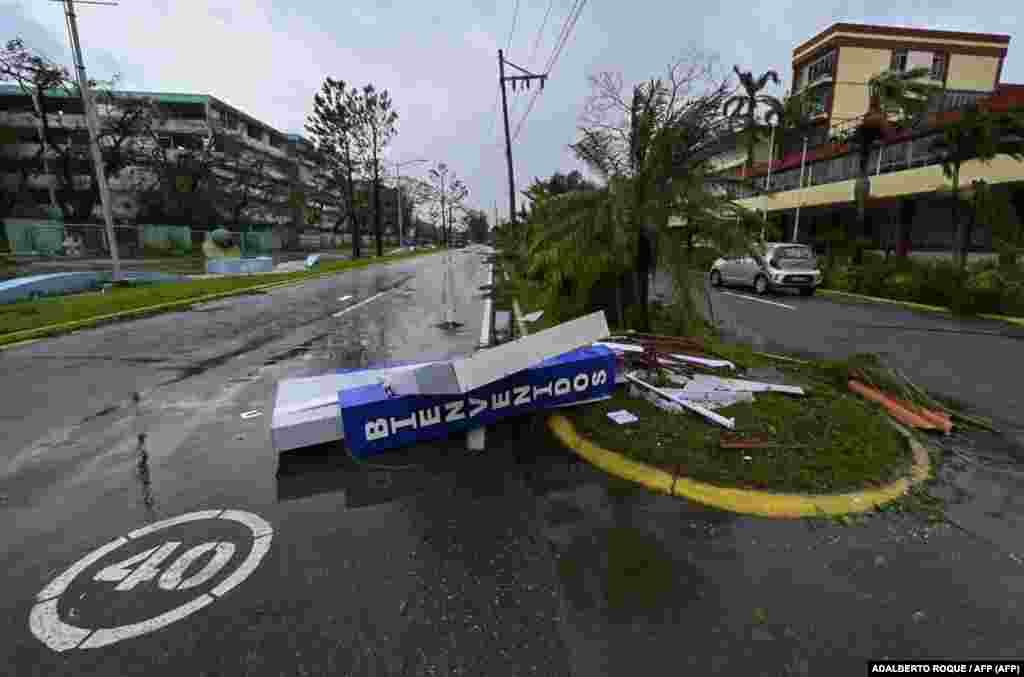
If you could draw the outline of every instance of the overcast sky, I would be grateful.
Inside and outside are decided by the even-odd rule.
[[[123,89],[209,93],[280,129],[300,134],[314,93],[325,76],[389,89],[400,115],[399,134],[389,154],[400,161],[420,157],[447,162],[468,184],[472,206],[507,214],[507,182],[497,92],[497,48],[505,48],[516,16],[507,59],[540,72],[548,62],[574,0],[446,0],[407,2],[385,0],[330,3],[308,0],[274,3],[265,1],[121,0],[119,7],[81,5],[77,13],[89,76],[103,80],[119,72]],[[1024,25],[1018,0],[924,0],[893,7],[891,1],[853,2],[763,0],[759,2],[588,2],[513,148],[519,190],[535,178],[578,167],[566,145],[575,140],[577,120],[588,90],[586,75],[603,70],[621,71],[629,83],[661,74],[667,62],[691,45],[717,53],[726,69],[735,63],[757,70],[778,69],[786,87],[792,48],[835,22],[843,21],[1010,34],[1013,38],[1002,76],[1003,82],[1024,82]],[[20,38],[52,58],[70,65],[61,3],[44,0],[0,0],[0,39]],[[533,91],[510,93],[510,123],[515,127]],[[549,4],[552,10],[543,31],[539,32]],[[406,172],[423,174],[423,167],[411,166]]]

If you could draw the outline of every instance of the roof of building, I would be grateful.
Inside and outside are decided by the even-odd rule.
[[[139,98],[148,98],[167,103],[205,103],[212,98],[207,94],[155,92],[122,90],[113,90],[113,93],[119,96]],[[69,89],[54,89],[46,92],[47,96],[58,98],[67,97],[78,97],[76,85],[72,85]],[[23,91],[17,83],[0,83],[0,95],[24,95]]]
[[[300,135],[286,134],[280,132],[270,124],[266,123],[210,94],[190,93],[160,92],[128,90],[106,90],[111,92],[116,96],[127,98],[146,98],[162,103],[195,104],[205,105],[211,103],[229,110],[249,122],[256,124],[292,140],[292,135],[304,140]],[[77,87],[73,82],[68,89],[60,88],[47,91],[47,95],[55,98],[78,97]],[[25,94],[17,83],[0,83],[0,96],[18,96]]]
[[[1011,36],[1003,34],[993,34],[969,32],[926,29],[910,27],[889,26],[838,22],[833,24],[818,34],[797,46],[793,51],[794,56],[804,51],[809,47],[835,33],[856,33],[866,35],[880,35],[904,37],[925,38],[940,40],[954,40],[1009,44]]]

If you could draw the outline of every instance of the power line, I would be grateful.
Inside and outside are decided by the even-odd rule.
[[[506,51],[510,49],[511,41],[516,28],[517,20],[519,9],[520,4],[519,0],[515,0],[514,10],[512,24],[510,32],[508,38],[507,42]]]
[[[565,47],[571,35],[576,23],[586,4],[587,0],[576,0],[573,9],[570,10],[570,14],[567,18],[560,36],[560,40],[548,61],[547,67],[545,69],[545,75],[550,73]],[[542,90],[537,90],[530,100],[526,110],[516,125],[512,138],[516,140],[523,127],[526,120],[533,108]]]
[[[567,25],[567,29],[561,42],[552,56],[544,73],[550,73],[565,47],[568,43],[577,21],[582,12],[585,7],[587,0],[578,0],[579,7],[575,14]]]
[[[534,60],[541,41],[543,36],[543,32],[545,28],[551,13],[554,4],[554,0],[549,0],[549,4],[546,11],[541,25],[537,33],[528,62],[532,68],[534,64]]]
[[[573,18],[581,8],[581,0],[575,0],[565,19],[558,37],[551,58],[550,56],[544,70],[548,71],[554,59],[554,53],[556,53],[568,34],[570,24],[573,23]]]

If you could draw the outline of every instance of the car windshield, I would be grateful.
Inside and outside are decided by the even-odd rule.
[[[799,247],[793,246],[791,247],[781,247],[775,250],[774,255],[775,258],[789,260],[810,260],[814,258],[812,250],[806,247]]]

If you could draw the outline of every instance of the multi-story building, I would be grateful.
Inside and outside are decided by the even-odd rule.
[[[812,128],[794,138],[793,132],[779,134],[770,165],[755,153],[755,164],[742,170],[754,178],[756,189],[741,194],[738,204],[764,213],[781,227],[785,237],[811,242],[825,229],[843,228],[849,237],[868,237],[881,246],[892,244],[901,223],[907,227],[914,248],[948,248],[954,233],[950,206],[949,181],[943,176],[940,154],[932,147],[933,139],[965,104],[984,99],[994,111],[1024,105],[1024,86],[1000,82],[1010,36],[837,23],[793,49],[791,93],[805,93],[812,103]],[[872,152],[867,233],[856,232],[855,186],[859,171],[858,156],[844,137],[863,118],[869,107],[868,79],[886,70],[904,71],[924,67],[937,88],[926,123],[910,129],[894,128]],[[962,166],[960,188],[968,188],[979,178],[1006,194],[1024,221],[1024,163],[1002,154],[988,164],[972,158]],[[991,232],[984,223],[973,228],[972,245],[983,248],[991,247]],[[733,151],[733,168],[721,170],[738,175],[747,153],[739,146]],[[727,149],[717,159],[726,160]],[[768,144],[762,138],[757,149]],[[807,153],[802,152],[806,135]]]
[[[240,192],[251,187],[253,207],[247,207],[246,219],[265,223],[306,222],[309,216],[296,201],[287,198],[298,191],[310,199],[319,190],[314,180],[316,157],[311,143],[299,135],[286,134],[208,94],[182,94],[117,90],[98,107],[101,119],[111,121],[134,102],[145,100],[158,105],[160,114],[150,134],[169,160],[216,144],[222,161],[217,163],[217,172]],[[28,194],[32,203],[45,206],[50,203],[50,189],[58,183],[52,164],[39,157],[39,117],[35,114],[32,100],[17,84],[0,84],[0,128],[7,130],[6,142],[0,149],[0,178],[6,191],[18,190]],[[74,179],[77,188],[88,186],[90,167],[84,148],[88,140],[82,102],[75,92],[56,90],[47,94],[46,111],[56,142],[78,147]],[[128,167],[110,181],[113,212],[116,220],[131,221],[140,213],[141,188],[152,165]],[[34,163],[26,185],[19,185],[18,163]],[[337,221],[328,206],[320,220],[325,224]],[[223,204],[221,209],[227,218],[236,204]],[[273,208],[259,209],[260,200],[266,204],[275,203]],[[274,199],[261,200],[273,192]],[[149,151],[159,150],[150,143]]]

